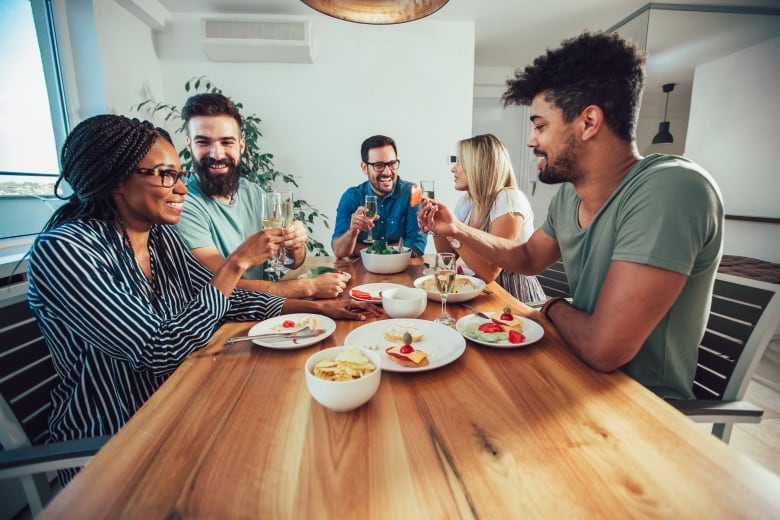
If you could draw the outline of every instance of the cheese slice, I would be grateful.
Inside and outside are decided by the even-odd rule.
[[[497,323],[504,326],[514,329],[518,331],[522,331],[522,320],[518,318],[513,315],[513,319],[511,321],[501,320],[500,317],[504,312],[499,312],[493,314],[492,320]]]
[[[409,360],[417,364],[421,363],[425,359],[427,358],[427,354],[424,352],[419,350],[415,350],[410,353],[400,353],[401,346],[396,346],[398,347],[393,347],[386,350],[386,354],[400,358]]]

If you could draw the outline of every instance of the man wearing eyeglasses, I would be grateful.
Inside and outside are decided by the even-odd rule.
[[[418,226],[416,217],[419,204],[409,205],[413,183],[400,179],[398,173],[400,165],[395,141],[388,136],[376,135],[366,139],[361,146],[361,169],[367,178],[365,182],[350,188],[342,195],[338,205],[331,246],[336,257],[346,257],[357,255],[364,245],[370,229],[374,239],[389,244],[396,244],[402,237],[404,246],[411,248],[413,256],[421,256],[426,248],[427,235],[421,232]],[[366,217],[367,208],[363,205],[366,195],[376,195],[378,202],[378,210],[375,218]]]

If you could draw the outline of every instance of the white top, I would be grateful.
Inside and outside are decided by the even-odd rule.
[[[523,242],[527,241],[534,232],[533,213],[530,203],[521,190],[509,190],[507,189],[500,192],[494,204],[489,216],[490,223],[494,221],[501,216],[511,212],[518,213],[522,215],[524,219],[519,235],[515,238]],[[454,216],[466,224],[469,221],[473,207],[472,201],[464,193],[457,202],[453,210]]]

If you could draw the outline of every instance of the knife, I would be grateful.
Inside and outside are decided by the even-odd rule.
[[[476,315],[480,317],[489,320],[493,321],[492,320],[489,316],[482,312],[474,308],[469,305],[464,303],[460,303],[461,306],[471,311]]]
[[[317,336],[322,334],[326,331],[323,329],[316,329],[314,330],[310,330],[285,333],[281,332],[267,333],[245,336],[240,336],[232,337],[225,341],[224,346],[228,346],[241,341],[257,339],[286,339],[305,338]]]

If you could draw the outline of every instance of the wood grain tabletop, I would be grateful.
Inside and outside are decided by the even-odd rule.
[[[303,372],[304,361],[319,349],[342,344],[347,334],[366,322],[337,321],[336,333],[316,345],[294,350],[273,350],[245,342],[223,349],[226,338],[246,333],[254,323],[229,322],[217,330],[210,345],[190,357],[42,513],[42,518],[339,518],[394,519],[425,518],[780,518],[780,479],[702,430],[666,403],[622,373],[603,374],[590,369],[571,352],[548,321],[492,283],[469,304],[487,312],[506,307],[543,325],[546,334],[538,343],[517,349],[496,349],[467,341],[466,353],[448,365],[421,373],[383,372],[379,390],[368,403],[351,412],[333,412],[319,405],[308,393]],[[296,276],[313,265],[334,265],[353,275],[349,286],[386,281],[409,285],[423,273],[422,259],[414,259],[405,272],[386,276],[365,272],[361,263],[316,256],[287,277]],[[431,300],[421,319],[432,319],[440,313],[440,304]],[[447,306],[455,318],[471,313],[457,304]]]

